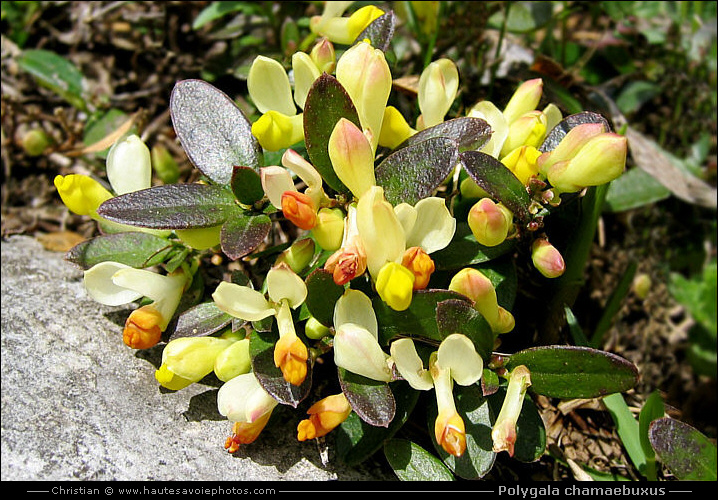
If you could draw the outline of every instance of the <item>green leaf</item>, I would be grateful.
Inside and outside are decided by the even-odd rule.
[[[429,433],[435,448],[439,456],[448,467],[458,476],[465,479],[480,479],[492,469],[496,456],[493,450],[493,442],[491,436],[491,431],[493,423],[493,414],[486,398],[484,398],[478,385],[474,384],[470,386],[454,386],[454,395],[457,411],[464,420],[466,433],[466,450],[459,458],[447,453],[437,442],[433,430],[438,411],[435,404],[428,405],[428,423]]]
[[[590,123],[602,123],[607,131],[611,130],[610,123],[600,114],[586,111],[570,115],[565,118],[548,133],[539,149],[542,152],[547,152],[555,149],[568,132],[573,128],[581,124]]]
[[[393,11],[389,11],[376,19],[360,33],[352,45],[353,45],[368,38],[373,47],[387,53],[390,43],[393,37],[396,25],[396,17]]]
[[[385,158],[375,169],[376,185],[383,187],[386,199],[390,204],[408,203],[413,206],[422,199],[431,196],[453,170],[457,163],[458,153],[456,142],[444,137],[435,137],[398,149]]]
[[[263,214],[253,214],[237,212],[223,224],[220,235],[221,247],[223,252],[232,260],[236,260],[249,254],[263,242],[270,232],[272,223],[269,217]]]
[[[515,247],[515,240],[506,240],[502,243],[494,247],[487,247],[478,243],[475,238],[466,222],[458,222],[455,233],[451,241],[447,247],[431,254],[431,257],[435,264],[437,270],[446,270],[457,269],[493,260],[500,256],[505,254]]]
[[[67,252],[64,258],[86,270],[101,262],[110,261],[118,262],[136,268],[145,268],[159,264],[167,257],[173,247],[169,241],[151,234],[139,232],[125,232],[98,236],[80,243]]]
[[[83,94],[84,76],[73,63],[61,56],[51,51],[39,49],[25,50],[17,60],[18,66],[34,76],[40,85],[54,92],[73,106],[86,111],[87,107]]]
[[[398,478],[403,481],[453,481],[454,477],[450,470],[436,457],[418,445],[406,439],[393,438],[384,443],[384,455]]]
[[[258,7],[252,2],[228,1],[216,1],[211,3],[200,12],[194,20],[192,26],[192,30],[198,30],[207,24],[228,14],[235,12],[245,12],[249,14],[255,13],[259,11]]]
[[[526,349],[511,355],[506,368],[510,370],[520,365],[525,365],[531,373],[531,389],[534,393],[552,397],[569,399],[578,398],[592,398],[625,391],[634,387],[638,380],[638,369],[630,362],[614,354],[586,347],[566,346],[546,346]]]
[[[349,466],[355,466],[363,462],[380,449],[385,441],[393,437],[396,432],[404,425],[415,406],[419,396],[419,391],[414,390],[405,381],[397,381],[389,384],[394,396],[396,404],[396,410],[394,418],[388,427],[379,427],[370,425],[365,422],[354,412],[335,430],[337,457]]]
[[[656,476],[655,453],[649,439],[649,428],[651,423],[656,420],[665,416],[665,407],[661,396],[658,391],[654,391],[647,399],[639,415],[639,436],[641,447],[646,457],[647,465],[645,474],[649,480],[656,480]]]
[[[674,298],[688,309],[689,313],[696,322],[703,324],[711,331],[714,339],[718,328],[718,315],[717,311],[718,305],[718,267],[714,261],[704,266],[702,274],[688,279],[677,273],[672,273],[669,282],[669,291]]]
[[[551,20],[552,16],[552,4],[549,2],[539,2],[526,1],[522,2],[511,2],[510,7],[506,7],[508,10],[508,17],[503,9],[490,17],[488,21],[489,25],[495,28],[500,28],[504,23],[507,30],[514,33],[529,33],[541,28]]]
[[[129,193],[109,199],[98,208],[97,213],[102,217],[112,221],[130,225],[158,229],[186,229],[218,226],[240,210],[230,192],[217,186],[198,184],[172,184],[158,186]]]
[[[616,426],[616,431],[626,451],[634,466],[643,474],[645,474],[647,465],[647,458],[641,443],[639,423],[634,417],[621,394],[613,394],[602,398],[602,400],[613,420]]]
[[[493,198],[501,202],[521,221],[528,221],[531,217],[529,210],[531,200],[525,186],[509,169],[498,160],[487,154],[476,151],[467,151],[459,155],[465,170],[471,178]]]
[[[388,427],[392,421],[396,412],[396,404],[391,390],[388,383],[376,381],[363,376],[352,373],[342,368],[337,368],[340,386],[355,413],[365,422],[373,426]]]
[[[421,130],[396,147],[395,151],[424,141],[428,139],[442,137],[454,140],[457,144],[458,151],[463,152],[467,150],[478,150],[490,139],[492,132],[488,123],[484,119],[469,117],[460,117],[444,121],[434,126]]]
[[[478,353],[486,362],[490,359],[494,345],[495,335],[484,318],[469,302],[459,299],[449,299],[438,303],[436,309],[436,318],[439,334],[444,338],[454,333],[460,333],[468,337],[473,343]]]
[[[519,416],[516,425],[516,438],[513,459],[523,462],[528,463],[537,461],[544,453],[546,449],[546,430],[542,419],[535,404],[529,395],[525,395]],[[506,395],[506,391],[505,387],[501,387],[493,397],[487,399],[494,415],[498,415]]]
[[[655,97],[662,90],[659,84],[647,81],[631,81],[624,87],[616,98],[615,102],[621,112],[625,115],[629,115],[637,111],[646,103]]]
[[[318,268],[311,272],[307,277],[305,281],[307,288],[307,295],[305,302],[310,313],[321,323],[325,326],[329,327],[333,326],[334,307],[337,301],[343,294],[345,290],[344,286],[336,285],[334,282],[332,273],[321,268]]]
[[[255,170],[249,167],[241,166],[234,166],[231,181],[231,188],[236,198],[242,203],[246,205],[252,205],[264,197],[264,192],[259,173]]]
[[[388,345],[393,338],[399,335],[405,335],[441,341],[443,337],[439,332],[436,317],[437,304],[445,300],[454,299],[466,301],[470,303],[469,299],[458,293],[447,290],[440,290],[428,289],[415,292],[410,307],[403,311],[394,311],[377,296],[372,301],[379,325],[379,340],[381,345]]]
[[[348,188],[341,182],[334,171],[328,152],[328,142],[336,124],[343,117],[360,127],[360,121],[355,107],[346,91],[336,78],[325,73],[315,80],[310,89],[307,96],[303,113],[303,118],[306,149],[311,163],[319,172],[326,183],[337,192],[344,193],[349,192]]]
[[[113,108],[106,112],[88,121],[85,127],[83,137],[83,143],[88,146],[96,143],[110,134],[114,132],[129,119],[128,115],[119,109]],[[106,158],[108,152],[111,146],[109,146],[103,151],[96,153],[99,158]],[[136,127],[132,127],[128,134],[132,133],[136,133]]]
[[[197,337],[210,335],[219,331],[228,326],[232,321],[233,317],[219,309],[214,302],[205,302],[196,305],[183,312],[178,318],[176,327],[169,340],[184,337]]]
[[[716,481],[717,458],[716,447],[707,437],[691,426],[682,422],[665,417],[655,421],[650,425],[649,438],[654,449],[663,464],[680,480],[688,481],[692,480],[709,481]]]
[[[276,328],[269,332],[262,332],[256,331],[251,334],[249,350],[253,371],[260,385],[273,397],[280,403],[296,408],[302,400],[306,398],[312,386],[311,356],[307,361],[307,375],[301,386],[295,386],[284,380],[282,372],[274,363],[274,347],[279,337]]]
[[[262,148],[251,132],[251,124],[236,104],[223,92],[207,82],[189,79],[177,82],[172,91],[169,105],[173,126],[182,146],[190,160],[203,174],[216,183],[225,185],[230,183],[235,166],[246,166],[256,170],[263,165]]]
[[[632,168],[623,173],[620,177],[611,182],[606,197],[604,210],[611,212],[621,212],[652,204],[670,197],[672,192],[647,172],[639,168]]]

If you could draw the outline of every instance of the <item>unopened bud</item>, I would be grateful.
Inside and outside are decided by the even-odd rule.
[[[310,57],[320,72],[323,73],[332,74],[334,71],[336,63],[336,56],[334,46],[327,38],[323,37],[315,44],[310,53]]]
[[[317,219],[316,224],[312,230],[312,234],[321,248],[328,251],[333,251],[338,250],[341,246],[344,233],[344,221],[345,217],[343,211],[338,208],[331,209],[329,208],[321,208],[317,214]]]
[[[180,176],[179,167],[175,159],[164,146],[157,144],[151,148],[151,155],[152,163],[156,176],[165,184],[172,184],[177,182]]]
[[[249,352],[249,339],[247,338],[235,342],[219,353],[216,357],[213,370],[219,380],[226,382],[239,375],[247,373],[251,370],[251,362]]]
[[[43,129],[36,128],[27,132],[22,138],[22,146],[25,152],[30,156],[37,156],[42,155],[47,148],[52,144],[52,140]]]
[[[314,257],[315,249],[315,245],[313,240],[306,238],[292,244],[290,247],[280,254],[275,263],[275,264],[285,263],[297,274],[306,268]]]
[[[483,198],[473,205],[469,212],[467,221],[472,232],[479,244],[490,247],[501,244],[505,240],[513,226],[513,214],[500,203],[496,203],[489,198]]]
[[[457,273],[452,279],[449,285],[449,290],[462,294],[474,301],[474,308],[479,311],[489,324],[494,332],[499,333],[506,333],[512,329],[515,323],[512,314],[499,305],[495,289],[490,279],[478,270],[473,268],[464,268]]]
[[[534,241],[532,245],[532,261],[536,269],[544,276],[548,278],[556,278],[562,275],[565,270],[565,263],[563,258],[559,251],[550,243],[546,239],[540,238]]]
[[[504,109],[503,113],[509,125],[525,114],[536,109],[541,97],[543,88],[543,83],[542,79],[538,78],[523,82],[517,89]]]
[[[539,147],[546,134],[546,127],[547,121],[545,115],[540,110],[534,110],[523,115],[510,124],[507,138],[502,147],[501,154],[502,158],[515,149],[524,145],[528,146]]]
[[[330,329],[317,320],[315,317],[311,317],[306,321],[305,328],[305,335],[309,338],[313,340],[317,340],[322,338],[330,334]]]
[[[106,162],[106,170],[108,179],[116,194],[120,195],[151,187],[152,174],[151,155],[149,149],[138,135],[131,135],[126,138],[115,142],[108,152]]]
[[[547,176],[553,187],[562,192],[574,192],[590,186],[596,186],[608,183],[620,176],[625,168],[627,149],[627,141],[626,137],[613,133],[604,133],[590,139],[571,160],[557,163],[548,169]]]

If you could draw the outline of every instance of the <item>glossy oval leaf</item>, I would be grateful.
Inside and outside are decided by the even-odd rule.
[[[627,360],[614,354],[586,347],[568,346],[544,346],[524,350],[511,355],[506,366],[510,370],[520,365],[526,365],[531,373],[531,385],[530,390],[537,394],[565,399],[582,398],[588,399],[626,391],[634,387],[638,380],[638,369]]]
[[[436,318],[437,304],[445,300],[454,299],[470,302],[467,297],[449,290],[428,289],[415,291],[410,307],[403,311],[396,311],[392,309],[377,296],[372,299],[373,308],[376,314],[379,328],[379,343],[387,346],[393,338],[400,335],[418,337],[441,341],[443,338],[439,331]]]
[[[132,192],[109,199],[100,206],[97,211],[98,215],[111,221],[129,225],[157,229],[185,229],[218,226],[239,210],[234,198],[230,192],[217,186],[201,184],[168,184]]]
[[[443,137],[434,137],[397,150],[385,158],[375,169],[376,181],[377,185],[383,187],[386,200],[394,205],[404,202],[414,205],[422,199],[431,196],[454,169],[458,160],[458,151],[456,141]]]
[[[355,413],[365,422],[373,426],[388,427],[394,417],[396,410],[396,404],[392,392],[387,383],[376,381],[338,367],[338,377],[341,388]]]
[[[396,25],[396,16],[393,11],[389,11],[376,19],[365,28],[354,41],[353,45],[366,39],[368,39],[373,47],[385,52],[389,49],[392,38],[393,38]]]
[[[312,316],[325,326],[329,327],[333,326],[333,322],[334,308],[337,301],[343,294],[345,290],[344,286],[336,285],[334,282],[332,273],[321,268],[313,270],[306,278],[307,294],[305,303]]]
[[[399,429],[405,424],[412,412],[418,400],[419,392],[413,389],[405,381],[396,381],[389,384],[395,399],[396,407],[394,418],[388,427],[373,426],[365,422],[354,412],[334,431],[337,455],[341,461],[350,466],[355,466],[363,462],[380,450],[386,440],[392,438]]]
[[[261,178],[258,172],[250,167],[242,166],[234,166],[231,181],[231,188],[236,198],[242,203],[246,205],[252,205],[263,198],[265,194],[261,182]]]
[[[504,165],[498,160],[487,154],[476,151],[466,151],[460,154],[460,159],[467,174],[494,199],[501,202],[521,221],[528,221],[531,216],[529,209],[531,199],[525,187],[517,177]]]
[[[236,104],[223,92],[205,81],[192,79],[177,82],[171,94],[169,107],[173,126],[182,146],[190,160],[203,174],[216,183],[225,185],[230,183],[234,166],[246,166],[257,169],[263,165],[262,148],[251,132],[251,124]]]
[[[661,462],[680,480],[716,481],[717,461],[716,445],[709,440],[706,436],[690,425],[668,417],[655,420],[649,427],[649,438],[652,445]]]
[[[329,138],[336,124],[342,117],[361,127],[360,122],[356,109],[347,92],[335,77],[324,73],[312,85],[307,96],[303,112],[303,119],[305,139],[305,144],[310,161],[320,174],[329,187],[340,193],[349,193],[348,188],[343,184],[334,171],[328,152],[328,146]]]
[[[273,397],[280,403],[296,408],[302,400],[306,398],[311,388],[312,382],[312,369],[310,359],[307,360],[307,375],[301,386],[295,386],[284,380],[282,372],[274,363],[274,347],[279,337],[275,327],[274,331],[264,332],[255,331],[250,336],[249,352],[253,371],[260,385]]]
[[[458,151],[463,152],[467,150],[476,150],[482,147],[491,137],[492,131],[490,125],[483,119],[471,117],[460,117],[444,121],[436,125],[420,131],[415,134],[396,147],[395,150],[410,146],[426,140],[432,138],[442,137],[454,140],[457,144]]]
[[[17,63],[20,68],[34,76],[40,85],[52,91],[72,105],[82,110],[86,110],[87,106],[83,97],[84,85],[84,76],[72,62],[61,56],[51,51],[41,49],[25,50],[17,59]]]
[[[101,262],[111,261],[118,262],[136,268],[150,267],[161,263],[169,254],[173,246],[168,240],[148,233],[131,231],[98,236],[82,242],[78,244],[68,251],[65,256],[66,260],[73,263],[86,270]]]
[[[511,251],[515,246],[516,242],[512,239],[506,240],[502,243],[493,247],[489,247],[479,244],[470,229],[466,222],[457,222],[456,230],[452,240],[447,247],[431,254],[431,257],[435,264],[437,270],[447,270],[456,269],[486,262],[493,260]]]
[[[183,337],[197,337],[210,335],[219,331],[232,323],[233,317],[219,309],[214,302],[204,302],[194,306],[179,315],[175,329],[170,338],[170,340]]]
[[[268,235],[271,229],[271,220],[267,215],[261,214],[254,214],[237,211],[233,216],[229,218],[223,225],[220,232],[220,240],[222,251],[231,259],[236,260],[249,254],[257,248],[265,239]]]
[[[456,407],[464,422],[466,430],[466,450],[460,457],[456,457],[446,452],[436,441],[434,430],[434,425],[437,415],[436,405],[432,403],[428,405],[428,417],[427,426],[436,451],[447,467],[460,477],[466,479],[479,479],[485,476],[493,467],[497,455],[493,451],[493,442],[491,436],[491,431],[493,423],[493,414],[486,398],[484,398],[478,385],[474,384],[470,386],[454,386],[454,395]]]
[[[487,362],[491,356],[494,344],[495,336],[489,325],[480,313],[467,301],[458,299],[450,299],[437,303],[436,316],[439,334],[444,338],[454,333],[460,333],[468,337],[473,343],[479,355]]]
[[[450,470],[439,459],[417,444],[405,439],[392,438],[384,444],[384,455],[398,478],[403,481],[453,481],[454,477]]]
[[[589,123],[602,123],[607,131],[611,130],[609,122],[600,114],[587,111],[570,115],[565,118],[548,133],[538,151],[545,152],[551,151],[556,148],[563,138],[570,130],[578,125]]]

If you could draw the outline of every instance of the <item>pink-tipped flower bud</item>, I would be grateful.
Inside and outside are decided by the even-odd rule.
[[[548,278],[556,278],[562,275],[565,270],[565,263],[563,258],[559,251],[550,243],[546,239],[540,238],[534,241],[532,245],[532,260],[535,267],[542,275]]]
[[[506,121],[510,124],[525,114],[536,109],[542,96],[543,84],[542,79],[538,78],[523,82],[517,89],[506,106],[503,112]]]
[[[587,187],[605,184],[619,177],[624,172],[627,153],[627,141],[626,137],[613,133],[604,133],[590,139],[578,152],[573,158],[567,161],[556,163],[547,170],[547,178],[553,187],[562,192],[575,192]]]
[[[501,156],[502,158],[518,147],[525,146],[539,147],[546,134],[547,120],[542,111],[535,110],[522,115],[509,125],[508,135],[501,149]]]
[[[310,57],[321,73],[333,74],[336,64],[336,55],[334,45],[326,37],[322,37],[313,47],[310,53]]]
[[[491,198],[481,198],[471,209],[468,215],[468,223],[470,228],[478,243],[485,246],[492,247],[498,245],[504,241],[508,235],[513,225],[513,214],[500,203],[495,203]]]

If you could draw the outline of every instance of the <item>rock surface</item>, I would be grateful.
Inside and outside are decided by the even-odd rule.
[[[1,296],[2,300],[2,480],[68,480],[171,481],[175,480],[242,481],[357,481],[394,479],[376,465],[360,469],[346,467],[330,457],[326,466],[316,442],[297,442],[295,432],[300,415],[279,408],[258,440],[231,456],[222,448],[231,426],[216,410],[217,387],[196,384],[175,393],[161,391],[153,376],[161,355],[161,346],[145,351],[132,351],[122,343],[122,326],[130,308],[102,306],[88,297],[83,287],[81,271],[63,260],[63,254],[46,251],[36,240],[25,236],[15,236],[1,242],[2,260]]]

